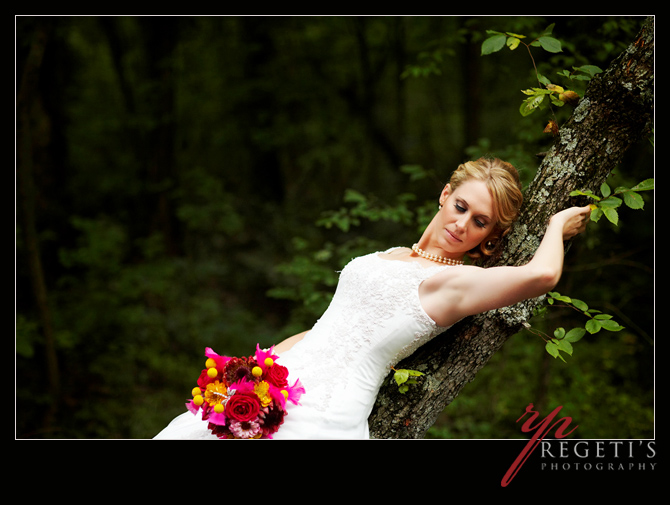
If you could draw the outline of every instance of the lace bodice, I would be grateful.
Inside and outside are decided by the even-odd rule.
[[[422,308],[419,297],[419,286],[425,279],[450,266],[438,265],[426,268],[418,263],[383,258],[384,253],[374,253],[351,260],[342,271],[337,288],[329,307],[302,341],[281,356],[281,360],[305,385],[306,393],[303,397],[305,406],[330,415],[337,411],[344,416],[360,416],[366,421],[379,389],[390,368],[447,328],[438,326]]]

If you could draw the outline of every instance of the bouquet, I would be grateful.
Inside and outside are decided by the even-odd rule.
[[[276,363],[278,356],[273,354],[274,346],[268,350],[261,350],[258,344],[255,354],[249,357],[230,357],[217,355],[211,348],[206,348],[206,368],[202,370],[196,386],[192,391],[193,398],[186,403],[188,410],[195,414],[201,413],[203,420],[209,421],[208,427],[219,439],[248,439],[271,438],[283,423],[287,413],[285,408],[287,400],[299,406],[299,399],[305,391],[299,379],[289,387],[287,368]]]

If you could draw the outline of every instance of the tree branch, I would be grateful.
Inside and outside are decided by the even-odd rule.
[[[610,64],[607,70],[593,79],[571,117],[560,130],[556,142],[544,158],[533,181],[527,190],[520,217],[513,231],[506,237],[503,254],[488,266],[525,264],[531,259],[542,238],[549,218],[555,213],[576,203],[568,194],[575,189],[596,191],[616,166],[630,146],[651,132],[653,117],[653,72],[654,20],[648,17],[636,40]],[[404,394],[399,393],[396,386],[387,381],[380,391],[369,419],[371,436],[375,438],[422,438],[442,410],[456,398],[461,390],[502,346],[508,338],[518,332],[537,306],[543,302],[543,297],[464,319],[400,363],[397,368],[415,369],[426,373],[423,383]]]

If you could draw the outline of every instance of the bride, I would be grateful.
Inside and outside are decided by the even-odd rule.
[[[572,207],[557,213],[550,220],[543,239],[532,260],[525,265],[484,268],[464,264],[463,257],[477,258],[496,254],[501,238],[508,233],[521,208],[522,194],[517,170],[510,164],[498,159],[482,158],[459,166],[439,196],[439,210],[413,248],[398,247],[353,259],[342,269],[336,291],[327,310],[310,330],[286,339],[272,349],[280,364],[290,371],[289,382],[299,379],[305,390],[297,405],[287,402],[285,420],[272,439],[352,439],[369,438],[368,419],[378,391],[391,367],[464,317],[510,305],[545,294],[557,285],[563,268],[564,241],[584,231],[590,215],[590,207]],[[176,418],[154,438],[160,439],[217,439],[201,416],[186,412]]]

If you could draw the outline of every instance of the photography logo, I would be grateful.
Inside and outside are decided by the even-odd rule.
[[[536,421],[540,415],[530,402],[523,414],[516,422],[518,423],[530,414],[521,427],[522,433],[532,433],[531,438],[506,472],[501,482],[501,487],[507,487],[537,448],[540,447],[539,460],[539,470],[549,472],[641,472],[653,471],[657,468],[655,440],[618,440],[602,441],[584,440],[572,441],[562,440],[575,432],[579,425],[573,425],[571,416],[554,420],[563,407],[559,406],[543,419]],[[552,440],[544,440],[547,436]]]

